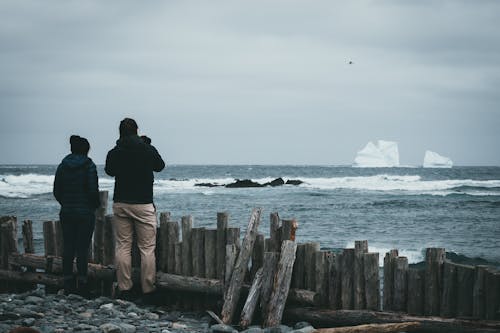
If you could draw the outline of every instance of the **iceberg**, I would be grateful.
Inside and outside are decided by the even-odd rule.
[[[454,165],[451,159],[447,157],[438,154],[438,153],[428,150],[425,153],[423,165],[424,168],[450,168]]]
[[[398,146],[397,142],[390,141],[378,140],[377,144],[375,144],[370,141],[363,149],[358,152],[354,162],[353,166],[358,167],[399,167],[399,155]]]

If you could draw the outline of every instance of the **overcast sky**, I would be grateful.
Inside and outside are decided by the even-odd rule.
[[[119,121],[126,116],[137,119],[141,132],[151,137],[154,144],[169,163],[221,164],[351,164],[357,152],[370,140],[385,139],[399,142],[401,164],[421,164],[426,148],[451,157],[457,165],[500,165],[500,1],[211,1],[34,1],[2,0],[0,4],[0,163],[57,163],[69,150],[68,135],[79,134],[88,138],[92,147],[90,156],[100,164],[117,139]]]

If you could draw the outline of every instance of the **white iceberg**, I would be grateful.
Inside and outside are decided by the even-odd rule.
[[[354,162],[353,166],[358,167],[399,167],[399,155],[398,146],[397,142],[390,141],[378,140],[376,145],[370,141],[363,149],[358,152]]]
[[[423,165],[424,168],[450,168],[454,165],[451,159],[447,157],[441,155],[435,152],[428,150],[425,153]]]

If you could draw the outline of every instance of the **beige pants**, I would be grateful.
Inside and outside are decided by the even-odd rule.
[[[115,262],[117,273],[118,288],[123,291],[131,289],[133,284],[131,277],[131,256],[134,228],[137,236],[137,243],[141,258],[141,281],[142,291],[145,293],[155,291],[156,269],[155,251],[156,241],[156,230],[157,224],[155,208],[153,204],[137,204],[113,203],[113,210],[114,215],[112,221],[115,234],[116,245]]]

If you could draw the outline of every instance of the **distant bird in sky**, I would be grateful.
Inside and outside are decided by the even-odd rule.
[[[353,61],[349,61],[348,64],[351,65],[353,64]]]

